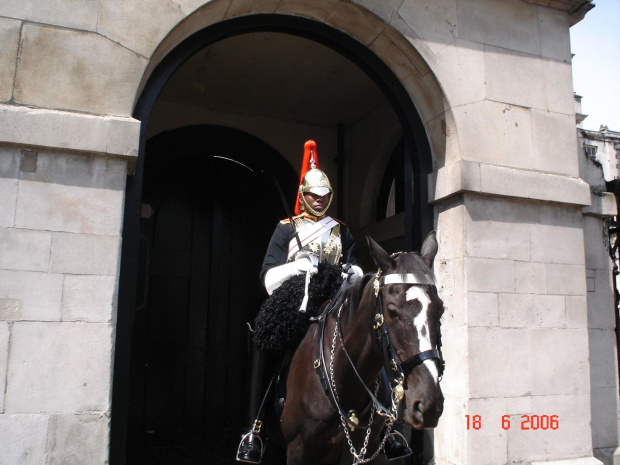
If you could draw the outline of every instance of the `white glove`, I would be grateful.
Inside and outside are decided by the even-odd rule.
[[[312,261],[306,257],[302,257],[294,261],[269,269],[265,275],[264,281],[266,289],[269,295],[285,281],[289,278],[293,276],[308,272],[312,274],[319,272],[317,268],[313,266]]]
[[[297,266],[298,272],[294,274],[299,274],[302,272],[306,272],[310,271],[311,274],[317,274],[318,270],[309,254],[303,252],[296,255],[294,262]]]
[[[364,273],[360,267],[355,265],[351,265],[350,267],[350,271],[352,271],[354,276],[358,277],[362,277]],[[348,273],[343,272],[342,275],[343,279],[346,279],[348,274]],[[343,267],[345,266],[344,264]]]
[[[362,269],[358,266],[356,265],[352,265],[351,268],[355,275],[355,276],[359,277],[363,277],[364,273]]]

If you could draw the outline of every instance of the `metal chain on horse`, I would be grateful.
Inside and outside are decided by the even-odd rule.
[[[369,463],[377,458],[379,454],[383,449],[386,441],[392,429],[393,423],[393,418],[397,418],[398,405],[392,402],[392,408],[394,417],[386,419],[386,426],[385,433],[378,448],[372,456],[365,458],[370,437],[372,424],[377,407],[374,402],[371,408],[368,424],[362,447],[358,453],[354,445],[349,431],[348,420],[341,412],[340,415],[341,422],[349,447],[349,449],[354,458],[353,465]],[[334,334],[332,340],[329,368],[330,381],[336,401],[340,403],[339,397],[337,391],[334,370],[334,363],[337,337],[340,333],[341,344],[344,349],[344,342],[342,339],[342,335],[338,330],[338,325],[336,324],[334,330]],[[374,389],[374,396],[377,396],[379,389],[379,380],[377,378]],[[343,305],[341,305],[336,318],[339,320]]]

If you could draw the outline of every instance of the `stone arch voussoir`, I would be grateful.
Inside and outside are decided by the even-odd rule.
[[[245,1],[225,0],[212,0],[205,3],[176,24],[153,51],[140,83],[137,87],[139,96],[154,70],[169,53],[191,36],[204,29],[231,19],[245,16],[266,14],[299,17],[322,23],[352,37],[369,48],[394,74],[406,90],[420,116],[430,142],[434,169],[445,164],[446,141],[452,118],[439,82],[430,67],[436,58],[419,40],[415,47],[406,37],[416,37],[414,31],[408,30],[408,26],[401,23],[390,24],[388,17],[389,12],[380,11],[381,17],[354,1],[330,0],[292,0],[277,2],[266,0]]]

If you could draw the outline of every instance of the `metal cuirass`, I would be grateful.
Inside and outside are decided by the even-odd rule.
[[[336,224],[335,226],[318,238],[303,245],[301,251],[288,258],[291,262],[300,253],[308,253],[316,266],[319,263],[326,263],[334,265],[339,263],[342,256],[342,243],[340,235],[340,224]],[[309,218],[302,216],[293,219],[297,232],[302,236],[304,229],[312,227],[317,223]]]

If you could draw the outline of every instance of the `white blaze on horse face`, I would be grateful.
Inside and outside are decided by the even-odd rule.
[[[414,317],[413,322],[417,332],[419,343],[419,351],[422,352],[433,349],[430,339],[430,334],[428,320],[428,309],[431,302],[429,298],[421,287],[414,285],[407,290],[406,295],[406,301],[417,300],[422,304],[422,308],[416,317]],[[423,363],[429,371],[435,382],[438,383],[439,376],[436,364],[433,359],[426,359]]]

